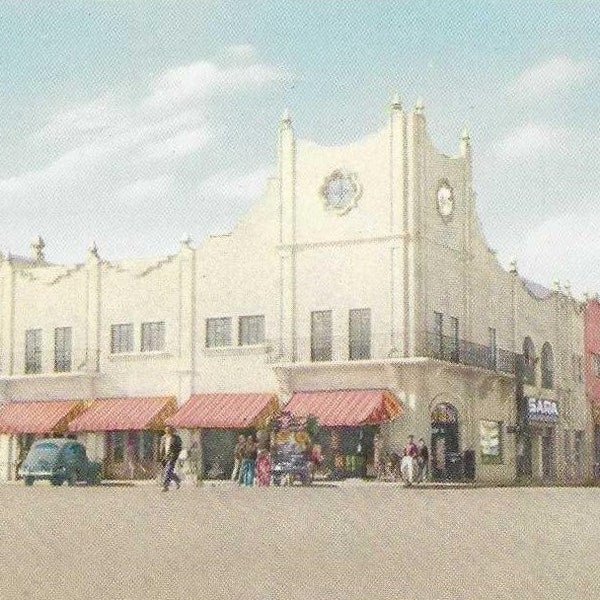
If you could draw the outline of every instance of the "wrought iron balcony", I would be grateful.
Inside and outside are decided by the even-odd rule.
[[[515,374],[515,353],[501,348],[494,348],[450,336],[440,335],[434,332],[427,332],[425,341],[421,349],[422,354],[428,357],[470,366],[506,373]]]

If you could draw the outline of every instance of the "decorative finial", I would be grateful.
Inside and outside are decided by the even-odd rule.
[[[97,258],[99,257],[98,251],[98,247],[95,241],[93,241],[91,245],[88,248],[88,254],[90,257]]]
[[[180,241],[182,246],[189,248],[191,247],[192,241],[192,237],[187,233],[182,236],[182,237]]]
[[[287,122],[287,123],[291,122],[291,116],[290,112],[288,108],[286,108],[283,113],[281,119],[282,122]]]
[[[461,136],[461,140],[467,142],[471,141],[470,140],[470,133],[469,129],[467,125],[465,125],[462,131]]]
[[[416,103],[415,108],[415,113],[420,115],[424,114],[424,111],[425,107],[423,99],[419,97]]]
[[[590,294],[588,289],[584,290],[582,295],[583,299],[584,302],[588,302],[590,299]]]
[[[560,292],[561,290],[560,280],[558,278],[554,278],[552,282],[552,290],[556,292]]]
[[[570,297],[571,295],[571,284],[569,280],[566,280],[564,284],[564,288],[566,295]]]
[[[39,234],[36,239],[32,242],[31,247],[33,252],[33,256],[36,261],[41,262],[45,260],[43,251],[45,247],[45,243]]]
[[[401,100],[399,94],[395,93],[393,97],[392,104],[392,109],[395,110],[402,110]]]
[[[517,261],[515,257],[511,257],[509,264],[509,272],[512,273],[516,274],[518,272],[517,265]]]

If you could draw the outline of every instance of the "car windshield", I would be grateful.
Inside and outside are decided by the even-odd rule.
[[[26,461],[30,465],[42,468],[47,467],[54,463],[60,451],[60,446],[52,442],[43,442],[33,446],[30,451]]]

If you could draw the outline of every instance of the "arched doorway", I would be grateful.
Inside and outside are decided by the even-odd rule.
[[[447,480],[457,480],[462,478],[462,457],[460,452],[458,411],[453,405],[447,402],[440,402],[434,406],[431,412],[431,470],[433,479],[438,481]]]

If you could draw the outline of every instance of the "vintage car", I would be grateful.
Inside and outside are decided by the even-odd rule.
[[[62,485],[65,481],[70,485],[74,485],[79,481],[83,481],[90,485],[100,484],[101,478],[101,465],[88,459],[85,448],[81,443],[76,440],[67,438],[50,438],[35,441],[29,451],[25,459],[18,470],[18,474],[23,478],[25,485],[30,486],[37,480],[48,480],[53,485]]]

